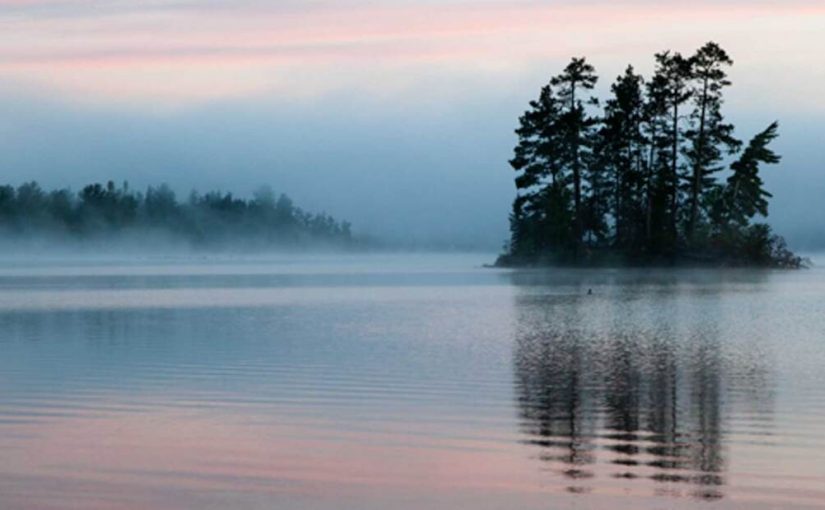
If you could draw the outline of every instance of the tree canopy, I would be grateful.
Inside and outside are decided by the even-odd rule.
[[[573,58],[560,75],[552,77],[519,120],[518,139],[510,164],[515,172],[516,195],[510,216],[511,238],[505,254],[498,261],[504,265],[537,264],[672,264],[681,263],[797,267],[802,263],[759,217],[767,217],[770,194],[764,189],[760,170],[781,160],[768,146],[779,135],[776,121],[746,143],[736,138],[734,126],[723,116],[724,94],[731,84],[726,73],[734,62],[719,45],[710,41],[688,58],[672,50],[656,54],[654,75],[647,80],[631,66],[612,83],[609,96],[602,102],[590,95],[598,79],[592,65],[584,58]]]

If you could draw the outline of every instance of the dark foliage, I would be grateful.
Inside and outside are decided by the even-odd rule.
[[[144,193],[132,191],[126,183],[118,187],[110,180],[106,185],[92,184],[75,193],[67,189],[45,191],[35,182],[26,183],[16,188],[10,185],[0,186],[0,227],[6,239],[42,236],[53,239],[104,240],[138,234],[152,234],[195,247],[296,247],[322,244],[338,247],[352,246],[354,242],[349,222],[339,222],[325,214],[310,214],[295,206],[287,195],[276,196],[270,188],[262,188],[250,199],[237,198],[230,193],[214,191],[202,195],[193,191],[186,201],[179,201],[174,191],[165,185],[150,187]]]
[[[734,137],[734,126],[726,122],[722,111],[724,90],[730,85],[725,70],[734,63],[721,47],[710,41],[689,58],[670,51],[655,55],[656,66],[653,77],[647,81],[630,67],[612,84],[610,97],[599,108],[599,101],[587,95],[597,81],[594,68],[582,58],[574,58],[559,76],[553,77],[519,120],[518,141],[510,164],[516,172],[515,182],[518,193],[512,208],[510,244],[498,263],[506,265],[561,263],[566,264],[697,264],[799,267],[802,263],[764,223],[753,223],[756,216],[768,216],[768,194],[759,173],[762,166],[779,163],[780,159],[768,146],[777,137],[778,123],[774,123],[746,144]]]

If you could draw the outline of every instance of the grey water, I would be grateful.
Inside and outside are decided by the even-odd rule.
[[[675,270],[502,270],[482,267],[490,255],[432,255],[130,258],[121,260],[51,259],[45,254],[36,259],[4,261],[0,269],[0,509],[241,509],[768,508],[825,508],[825,271]]]

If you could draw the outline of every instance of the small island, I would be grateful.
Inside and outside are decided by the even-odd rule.
[[[516,196],[510,217],[511,239],[496,264],[507,267],[552,265],[723,266],[798,268],[805,264],[767,224],[754,219],[767,216],[770,193],[764,189],[760,170],[781,160],[769,145],[778,135],[778,122],[773,122],[745,143],[734,135],[734,126],[723,117],[724,93],[730,85],[726,70],[734,63],[721,46],[710,41],[688,58],[672,50],[656,54],[654,76],[647,80],[629,66],[611,87],[611,96],[602,102],[591,94],[597,80],[594,68],[583,58],[573,58],[560,75],[553,77],[519,119],[518,140],[510,164],[515,171]]]

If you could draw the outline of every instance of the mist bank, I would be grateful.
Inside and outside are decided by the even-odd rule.
[[[33,181],[15,187],[8,185],[0,186],[0,247],[5,252],[25,253],[58,248],[71,252],[151,252],[224,251],[228,252],[360,250],[369,246],[369,240],[353,235],[350,222],[337,220],[326,213],[310,213],[295,205],[286,194],[277,195],[267,186],[259,188],[251,198],[239,198],[228,192],[212,191],[202,194],[194,190],[182,201],[167,184],[147,187],[144,192],[132,190],[127,182],[117,186],[114,182],[89,184],[76,193],[66,188],[46,191]]]
[[[508,216],[514,190],[507,162],[517,137],[512,133],[513,121],[524,109],[525,102],[546,79],[548,67],[565,64],[560,59],[529,72],[508,74],[503,82],[481,78],[419,83],[411,93],[392,96],[368,94],[348,88],[316,98],[298,100],[266,95],[249,100],[229,98],[169,113],[115,106],[91,108],[36,89],[12,89],[12,84],[0,84],[5,109],[0,119],[0,165],[3,181],[18,184],[34,179],[48,187],[80,187],[84,183],[127,180],[137,188],[165,181],[183,198],[190,189],[221,189],[249,197],[259,183],[274,183],[305,209],[325,212],[352,222],[359,234],[369,234],[395,244],[434,249],[498,250],[508,237]],[[819,199],[825,191],[823,128],[825,117],[822,108],[787,109],[778,101],[757,101],[737,93],[727,109],[743,134],[756,133],[773,119],[782,119],[782,133],[774,149],[783,156],[782,168],[772,168],[762,177],[774,196],[769,224],[784,236],[795,251],[825,249],[825,232]],[[602,57],[594,61],[603,76],[613,77],[624,67]],[[733,69],[734,90],[749,93],[740,71]],[[599,96],[608,94],[611,80],[604,79],[596,85]],[[647,60],[640,62],[640,70],[650,71]]]

